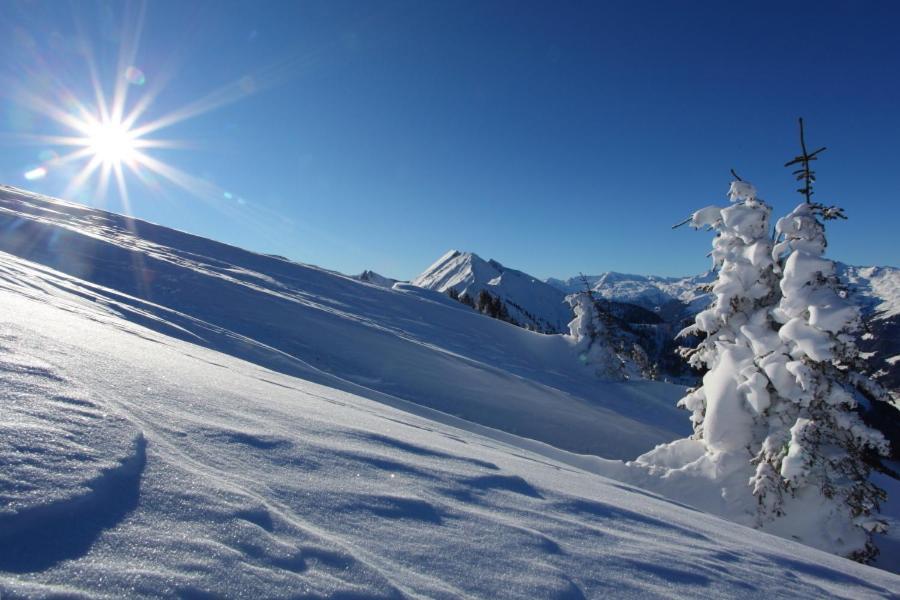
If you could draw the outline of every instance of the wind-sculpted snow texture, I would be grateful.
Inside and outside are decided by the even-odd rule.
[[[40,264],[25,267],[11,258],[0,265],[0,279],[27,280],[34,290],[61,289],[73,298],[154,330],[242,358],[269,368],[363,395],[388,394],[459,417],[575,451],[613,458],[630,458],[688,431],[683,414],[673,405],[683,389],[658,382],[599,383],[591,369],[580,363],[572,341],[561,335],[541,335],[480,315],[441,294],[404,284],[386,289],[318,268],[250,252],[152,224],[12,190],[0,191],[0,250]]]
[[[720,520],[591,473],[622,468],[621,464],[569,453],[356,386],[371,398],[348,392],[309,365],[297,378],[211,349],[207,336],[223,348],[263,356],[263,347],[206,322],[205,329],[187,317],[0,252],[0,355],[3,381],[0,456],[0,597],[329,597],[336,598],[835,597],[856,598],[895,597],[900,590],[899,577]],[[111,277],[120,259],[135,255],[85,254],[79,254],[87,274],[95,264]],[[198,280],[158,280],[150,290],[174,286],[190,297]],[[236,289],[260,277],[224,267]],[[476,383],[462,378],[444,382],[457,390]],[[63,248],[79,257],[77,238],[69,238]],[[209,304],[234,300],[220,295],[204,299]],[[144,239],[135,239],[133,245],[157,249]]]
[[[138,486],[145,459],[145,442],[141,431],[104,401],[79,386],[52,362],[67,357],[57,344],[39,340],[35,331],[7,322],[0,332],[0,384],[2,391],[2,410],[0,416],[0,545],[0,570],[23,572],[42,570],[59,562],[83,554],[103,530],[115,526],[125,513],[134,507],[138,497]]]

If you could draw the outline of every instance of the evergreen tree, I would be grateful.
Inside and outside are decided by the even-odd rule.
[[[780,277],[781,298],[772,315],[781,325],[778,334],[783,347],[765,363],[773,386],[778,390],[781,403],[773,408],[763,454],[759,458],[756,483],[779,475],[790,497],[803,499],[806,506],[817,506],[822,514],[823,526],[842,533],[851,558],[866,562],[878,554],[870,533],[886,529],[876,515],[886,493],[869,481],[871,468],[865,460],[866,453],[888,454],[887,443],[881,433],[865,425],[855,409],[858,403],[887,399],[887,394],[861,372],[861,361],[854,341],[861,323],[858,309],[847,300],[836,279],[834,263],[823,256],[826,248],[825,221],[844,217],[842,210],[812,201],[814,176],[809,164],[825,147],[807,154],[801,119],[800,124],[802,154],[787,164],[802,166],[795,173],[804,184],[799,190],[805,201],[777,223],[773,258]]]
[[[711,289],[714,300],[710,307],[698,314],[693,325],[679,333],[679,337],[699,334],[704,337],[696,348],[682,350],[692,366],[706,369],[702,387],[692,390],[678,404],[691,411],[695,439],[702,440],[710,452],[753,449],[753,426],[763,419],[770,400],[765,378],[755,359],[757,354],[767,352],[766,344],[777,339],[769,312],[777,300],[777,282],[773,267],[769,229],[771,208],[758,197],[754,186],[737,178],[729,189],[730,205],[726,207],[710,206],[694,213],[689,221],[694,228],[707,228],[717,231],[711,254],[718,277]]]
[[[667,471],[678,470],[711,480],[723,493],[717,508],[736,520],[865,562],[878,554],[871,535],[886,528],[876,515],[885,493],[869,481],[870,467],[865,459],[867,453],[886,454],[888,445],[880,433],[868,427],[854,410],[858,403],[887,399],[887,394],[863,374],[854,339],[860,325],[858,310],[839,288],[833,262],[823,257],[826,248],[825,221],[844,217],[842,210],[812,201],[814,177],[810,164],[825,148],[807,153],[801,122],[801,154],[787,165],[802,165],[796,171],[804,202],[776,224],[774,240],[769,234],[770,208],[756,197],[755,188],[739,179],[731,184],[729,208],[709,207],[695,213],[688,221],[694,226],[715,229],[712,256],[719,275],[712,287],[713,301],[682,334],[703,334],[699,347],[685,352],[693,366],[706,368],[702,386],[692,391],[678,404],[692,411],[693,439],[702,444],[699,448],[677,442],[645,454],[636,461],[651,468],[662,463]]]
[[[599,377],[610,380],[624,380],[626,376],[625,365],[614,349],[609,324],[608,313],[602,309],[595,297],[586,278],[582,274],[582,280],[586,289],[566,298],[574,312],[574,318],[569,324],[570,334],[575,340],[579,359],[583,364],[591,366]]]
[[[480,312],[489,316],[497,316],[492,313],[493,299],[490,293],[483,289],[479,293],[479,294],[475,302],[475,308]]]

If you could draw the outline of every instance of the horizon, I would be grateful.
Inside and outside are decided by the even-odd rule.
[[[59,10],[54,2],[27,2],[0,6],[4,66],[0,68],[0,182],[164,225],[237,246],[355,275],[365,270],[408,281],[453,247],[545,279],[606,272],[681,277],[708,271],[709,234],[669,229],[697,209],[725,201],[731,168],[756,185],[779,218],[801,201],[789,169],[781,166],[799,152],[796,117],[805,117],[809,146],[828,148],[817,164],[817,199],[845,207],[850,220],[829,225],[829,257],[851,265],[900,266],[900,247],[892,238],[900,207],[883,196],[896,193],[877,176],[900,164],[900,150],[890,143],[900,129],[899,50],[891,43],[897,5],[777,3],[721,11],[706,1],[683,6],[573,3],[564,8],[506,2],[420,5],[408,2],[268,3],[264,9],[243,3],[85,3]],[[120,93],[122,117],[140,109],[132,127],[147,129],[142,145],[116,173],[119,130],[73,143],[71,120],[114,110]],[[91,176],[77,180],[91,156],[65,158],[77,143],[101,158]]]

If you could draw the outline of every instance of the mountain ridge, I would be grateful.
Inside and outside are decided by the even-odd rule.
[[[649,311],[671,327],[642,342],[653,360],[663,363],[670,376],[684,376],[676,361],[670,356],[675,344],[660,340],[660,334],[672,336],[709,304],[711,294],[704,288],[715,281],[716,274],[712,270],[692,276],[676,277],[630,274],[612,271],[581,277],[538,279],[523,271],[507,267],[492,259],[486,260],[474,253],[450,250],[412,281],[411,285],[473,299],[484,290],[503,301],[513,323],[544,333],[566,333],[573,314],[565,299],[567,295],[582,291],[586,280],[594,294],[608,302],[608,308],[621,316],[630,311],[629,306]],[[867,334],[857,340],[870,369],[889,389],[900,390],[900,268],[888,266],[855,266],[836,262],[837,274],[853,300],[860,308]],[[639,321],[647,322],[646,317],[637,316]]]
[[[543,333],[557,333],[566,331],[572,314],[571,309],[565,302],[565,293],[522,271],[506,267],[494,259],[486,260],[474,253],[449,250],[421,274],[410,281],[412,285],[444,293],[452,292],[461,297],[467,297],[474,301],[484,291],[503,302],[510,319],[521,326]]]

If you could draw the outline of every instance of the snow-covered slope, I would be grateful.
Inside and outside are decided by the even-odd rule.
[[[565,301],[565,293],[523,272],[505,267],[497,261],[491,260],[486,261],[473,253],[450,250],[411,282],[413,285],[443,293],[452,289],[461,296],[465,294],[474,300],[484,290],[503,301],[509,315],[515,322],[541,332],[557,333],[567,331],[567,327],[573,316],[571,308]]]
[[[445,311],[478,320],[500,344],[531,338],[504,339],[501,330],[550,340],[460,309],[422,290],[386,291],[313,268],[263,258],[173,231],[6,190],[2,194],[2,242],[9,253],[0,252],[0,582],[1,597],[249,597],[434,598],[737,597],[893,597],[900,591],[900,577],[726,522],[593,474],[616,466],[600,459],[575,455],[429,409],[425,398],[407,399],[346,380],[353,364],[338,364],[337,348],[361,343],[367,360],[375,364],[403,346],[378,343],[339,321],[383,317],[358,327],[383,327],[385,336],[398,337],[396,309],[413,322],[412,333],[438,327],[416,322],[415,306],[430,318]],[[269,342],[265,319],[299,340],[292,348],[332,345],[318,353],[306,349],[307,362],[241,332],[255,330]],[[484,387],[474,371],[438,373],[462,396]],[[412,364],[401,351],[396,371],[431,365],[428,345],[407,334],[421,358]],[[329,340],[306,328],[318,318],[335,338]],[[288,327],[287,306],[303,327]],[[233,321],[231,330],[216,324],[225,314]],[[347,371],[325,372],[316,362]],[[522,392],[513,375],[504,383]]]
[[[396,283],[400,280],[398,280],[383,276],[371,270],[366,270],[355,277],[359,280],[386,288],[391,288]]]
[[[8,189],[0,189],[0,249],[44,266],[42,286],[76,290],[79,295],[110,308],[132,322],[287,373],[358,393],[386,393],[482,424],[540,440],[572,451],[628,459],[690,430],[685,415],[673,405],[684,389],[657,382],[602,383],[578,360],[573,341],[560,335],[541,335],[481,315],[441,294],[402,283],[389,290],[318,268],[250,252],[152,224]],[[5,266],[16,277],[15,262]]]
[[[838,263],[838,274],[847,285],[854,297],[865,312],[880,320],[900,316],[900,268],[892,267],[866,267],[852,266]]]
[[[881,383],[891,389],[896,399],[900,402],[900,268],[890,267],[857,267],[845,265],[838,265],[838,272],[854,299],[862,307],[867,334],[859,342],[860,349],[867,353],[867,362],[872,372],[876,373]],[[900,446],[900,423],[891,432],[892,443]],[[900,457],[900,452],[894,453]]]

